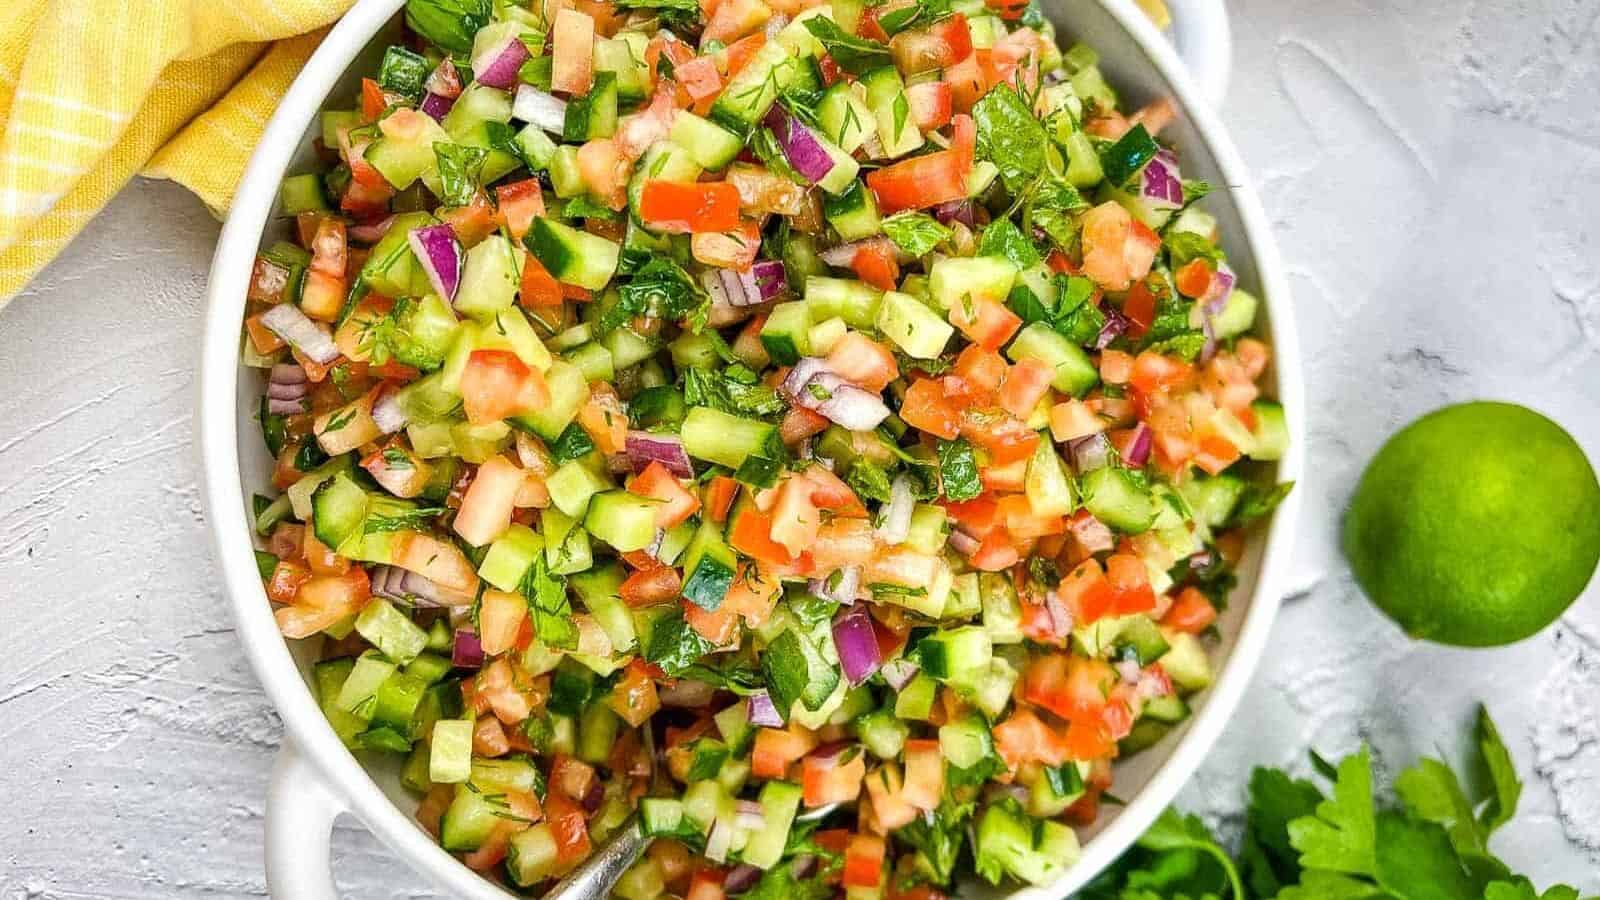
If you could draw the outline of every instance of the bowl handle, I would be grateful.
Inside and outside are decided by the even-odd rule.
[[[1205,100],[1215,108],[1219,109],[1226,95],[1231,72],[1232,43],[1230,26],[1223,0],[1166,0],[1173,19],[1171,37],[1178,55],[1189,69]]]
[[[331,870],[331,840],[334,821],[347,807],[326,785],[322,777],[286,738],[280,749],[272,773],[267,795],[265,857],[268,894],[274,900],[339,900]]]

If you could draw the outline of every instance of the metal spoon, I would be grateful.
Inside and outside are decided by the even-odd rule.
[[[638,859],[654,839],[644,835],[636,812],[621,826],[616,834],[545,894],[542,900],[602,900],[610,895],[613,887],[628,868]],[[834,811],[840,804],[832,803],[798,813],[795,820],[803,822],[816,821]]]

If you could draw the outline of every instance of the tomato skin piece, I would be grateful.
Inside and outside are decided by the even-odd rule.
[[[1118,553],[1108,557],[1105,563],[1107,581],[1113,590],[1112,609],[1117,616],[1148,612],[1156,607],[1156,599],[1148,578],[1148,573],[1142,560],[1138,557],[1130,554]]]
[[[559,790],[552,790],[546,794],[544,810],[557,844],[557,858],[563,863],[570,863],[585,857],[590,853],[591,847],[586,820],[582,806]]]
[[[524,269],[522,273],[519,292],[519,302],[522,306],[531,308],[550,307],[560,307],[564,300],[562,286],[531,252],[526,258]]]
[[[729,510],[737,495],[740,485],[738,481],[732,477],[719,475],[713,478],[704,491],[704,507],[713,522],[721,523],[726,521]]]
[[[702,233],[731,231],[739,225],[739,194],[734,185],[724,182],[692,183],[688,184],[652,179],[643,188],[640,204],[640,216],[653,228],[671,233]]]
[[[539,180],[534,177],[495,188],[497,212],[497,221],[508,229],[515,240],[521,241],[529,228],[533,219],[546,214]]]

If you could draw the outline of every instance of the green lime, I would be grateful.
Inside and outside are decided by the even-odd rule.
[[[1600,482],[1580,446],[1557,424],[1521,405],[1476,401],[1440,409],[1412,423],[1390,439],[1366,467],[1344,520],[1343,547],[1357,581],[1374,603],[1414,637],[1461,646],[1502,646],[1533,635],[1556,619],[1581,594],[1600,558]]]

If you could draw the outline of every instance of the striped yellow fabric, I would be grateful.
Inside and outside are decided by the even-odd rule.
[[[0,20],[0,306],[18,293],[136,173],[170,179],[190,187],[214,212],[225,210],[241,172],[274,106],[328,26],[348,8],[350,0],[35,0],[4,0]]]

